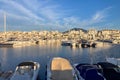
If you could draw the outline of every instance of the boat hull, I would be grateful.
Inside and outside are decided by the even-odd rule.
[[[13,43],[0,43],[0,47],[13,47]]]

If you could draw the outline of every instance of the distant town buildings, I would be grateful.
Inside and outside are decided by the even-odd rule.
[[[98,31],[93,29],[85,31],[81,29],[79,30],[75,30],[73,29],[65,32],[51,31],[35,31],[27,32],[15,31],[11,31],[4,33],[6,32],[0,32],[0,41],[32,41],[47,40],[79,40],[83,39],[88,40],[101,40],[112,41],[114,43],[120,43],[120,30],[104,30]]]

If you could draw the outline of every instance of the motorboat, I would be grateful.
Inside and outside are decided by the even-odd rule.
[[[23,62],[21,63],[17,66],[15,71],[13,75],[10,80],[36,80],[37,79],[40,66],[40,64],[39,63],[30,61],[31,62]]]
[[[111,57],[113,58],[106,58],[106,61],[119,66],[120,68],[120,58],[115,58]]]
[[[60,45],[65,46],[71,46],[72,44],[72,42],[70,41],[62,41],[62,44]]]
[[[107,80],[120,80],[120,68],[118,66],[108,62],[99,62],[98,65],[100,65],[102,67],[104,76]]]
[[[83,48],[87,48],[91,46],[87,43],[82,43],[81,46]]]
[[[95,48],[97,44],[95,43],[90,43],[90,46],[94,48]]]
[[[74,66],[78,79],[79,80],[106,80],[102,74],[102,70],[97,64],[91,65],[93,64],[88,64],[84,63],[86,64],[75,64]]]
[[[13,43],[3,42],[4,43],[0,43],[0,47],[13,47]]]
[[[74,70],[72,66],[68,60],[64,58],[58,57],[54,57],[56,58],[51,59],[49,63],[47,65],[47,80],[78,80],[76,75],[75,74]]]

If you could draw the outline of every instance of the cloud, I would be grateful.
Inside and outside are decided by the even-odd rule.
[[[97,25],[97,27],[100,27],[100,25],[98,26],[97,24],[104,23],[105,22],[107,17],[108,17],[109,9],[111,9],[111,7],[109,7],[102,10],[98,11],[96,11],[95,14],[91,15],[91,17],[87,19],[81,19],[78,17],[72,16],[68,17],[64,17],[63,19],[52,22],[46,24],[46,23],[42,25],[46,26],[45,25],[54,27],[55,28],[56,27],[60,29],[58,30],[66,30],[71,28],[78,27],[88,29],[90,27],[96,26]],[[102,24],[101,26],[103,26]]]
[[[4,0],[3,2],[6,3],[6,5],[10,6],[10,8],[9,9],[7,9],[8,10],[10,9],[11,10],[10,8],[13,8],[15,11],[18,11],[17,14],[22,15],[30,18],[34,18],[34,19],[43,20],[44,19],[38,16],[36,14],[30,10],[24,7],[26,7],[12,0]],[[12,13],[16,13],[16,12],[12,11]],[[20,13],[22,13],[20,14]]]
[[[75,27],[88,28],[96,25],[97,24],[103,23],[107,20],[106,19],[108,16],[109,10],[113,7],[108,7],[104,9],[99,11],[96,11],[96,13],[92,15],[91,16],[89,19],[81,19],[77,17],[71,16],[73,17],[65,17],[63,20],[63,24],[58,24],[60,25],[66,28],[66,29]]]
[[[56,4],[50,1],[52,0],[18,0],[0,0],[0,4],[4,4],[5,5],[0,5],[0,17],[3,16],[2,12],[6,11],[7,15],[7,20],[9,25],[12,26],[19,26],[26,27],[26,26],[32,29],[34,29],[30,27],[39,27],[48,28],[55,29],[53,28],[60,30],[68,29],[74,27],[78,27],[85,28],[85,26],[90,26],[95,24],[104,22],[106,18],[108,15],[107,13],[111,7],[109,7],[99,11],[96,11],[96,13],[92,15],[91,16],[90,18],[86,19],[81,19],[80,17],[76,17],[73,15],[69,16],[71,15],[68,13],[67,14],[67,10],[63,10],[61,5],[56,3]],[[63,12],[66,11],[66,13]],[[2,18],[0,20],[1,21]],[[68,16],[70,17],[67,17]]]
[[[93,17],[94,22],[95,20],[99,21],[103,19],[104,17],[104,15],[99,12],[97,12]]]
[[[36,0],[23,0],[19,1],[13,0],[0,0],[0,3],[2,3],[6,4],[1,6],[3,11],[5,11],[9,14],[12,14],[8,16],[10,16],[15,18],[17,22],[18,16],[20,19],[20,17],[22,18],[23,16],[23,19],[26,18],[30,19],[26,21],[30,22],[28,21],[32,22],[31,21],[38,23],[50,21],[55,21],[63,16],[62,15],[59,11],[60,9],[58,11],[59,5],[54,5],[51,3],[50,5],[49,0],[42,1],[38,0],[40,1]],[[14,15],[16,16],[13,16]]]
[[[0,17],[2,17],[4,12],[8,13],[7,14],[7,24],[12,27],[13,26],[20,26],[27,27],[25,26],[32,28],[30,27],[40,26],[44,24],[45,25],[49,27],[50,26],[54,24],[53,22],[57,20],[59,18],[61,18],[60,12],[58,10],[57,12],[58,5],[53,5],[49,3],[49,0],[42,1],[38,0],[40,1],[36,0],[23,0],[19,1],[15,0],[0,0],[0,4],[4,4],[5,5],[0,5],[1,9],[0,7]],[[1,21],[0,23],[3,23],[3,18],[1,18],[0,21]],[[0,25],[3,26],[3,24]]]
[[[108,15],[108,13],[107,15],[108,11],[113,7],[108,7],[100,11],[97,11],[96,14],[93,15],[92,20],[96,22],[100,22],[104,20]]]
[[[96,13],[92,15],[91,15],[92,17],[88,19],[78,20],[78,18],[76,20],[77,21],[78,25],[81,25],[81,26],[90,26],[90,25],[93,25],[99,23],[105,22],[107,17],[108,17],[108,13],[110,8],[111,9],[112,7],[109,7],[99,11],[96,11]],[[75,20],[73,21],[74,22]],[[75,18],[74,19],[75,19]],[[72,21],[71,21],[72,22]]]

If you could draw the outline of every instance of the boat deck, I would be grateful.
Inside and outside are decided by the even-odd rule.
[[[65,70],[61,71],[59,70],[56,70],[52,71],[52,80],[75,80],[73,78],[72,71],[70,70]]]

